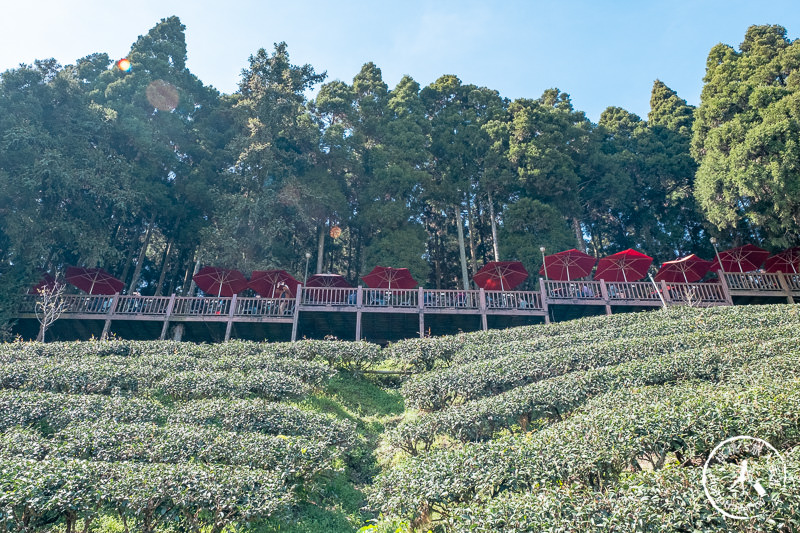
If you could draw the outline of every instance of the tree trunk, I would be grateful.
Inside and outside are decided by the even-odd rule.
[[[128,273],[130,268],[136,248],[132,243],[129,247],[129,251],[125,260],[125,264],[123,268],[122,274],[119,278],[124,282],[127,278]]]
[[[147,226],[143,246],[142,244],[132,279],[128,289],[128,294],[132,294],[137,286],[149,242],[152,232],[152,228],[154,224],[155,216],[153,216]]]
[[[167,271],[167,267],[169,262],[169,257],[171,250],[173,242],[173,237],[168,242],[163,255],[161,267],[161,271],[159,279],[156,287],[155,296],[160,296],[162,293],[162,287],[164,283]]]
[[[318,240],[317,257],[316,274],[323,274],[324,258],[325,231],[325,225],[321,224],[319,231]]]
[[[575,232],[578,248],[579,251],[585,252],[586,248],[586,244],[583,235],[579,220],[576,218],[572,218],[572,225]]]
[[[200,260],[196,259],[193,269],[190,275],[190,271],[187,267],[187,274],[185,279],[184,288],[188,282],[189,286],[188,290],[183,293],[187,296],[191,296],[194,292],[196,285],[193,279],[194,274],[198,272],[200,268]]]
[[[470,289],[465,249],[465,246],[462,223],[460,205],[457,205],[455,209],[457,230],[462,277],[463,288],[465,291]]]
[[[477,271],[477,262],[475,238],[475,226],[473,218],[472,203],[470,200],[469,195],[466,195],[467,211],[467,218],[469,237],[470,254],[471,272],[473,276]]]
[[[489,208],[490,222],[491,228],[494,258],[495,261],[500,261],[499,256],[499,248],[497,236],[497,232],[495,216],[493,201],[491,190],[488,194]]]

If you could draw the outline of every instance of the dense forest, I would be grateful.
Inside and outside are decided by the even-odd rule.
[[[169,17],[138,38],[128,53],[129,68],[100,52],[66,66],[44,59],[0,74],[0,268],[6,305],[43,271],[60,272],[68,265],[103,266],[145,295],[187,291],[194,267],[204,264],[243,270],[282,268],[302,277],[309,252],[312,272],[338,271],[355,283],[375,265],[406,266],[424,287],[460,288],[486,260],[522,260],[531,272],[539,271],[541,245],[551,252],[576,247],[600,256],[627,248],[641,249],[662,262],[690,252],[711,257],[710,236],[726,246],[750,242],[775,250],[800,243],[800,42],[789,40],[783,26],[751,26],[738,49],[720,43],[709,52],[701,102],[695,109],[661,81],[655,80],[646,119],[616,106],[605,110],[596,125],[572,105],[568,94],[553,88],[538,97],[509,100],[491,88],[464,84],[456,75],[444,75],[425,88],[408,76],[389,89],[377,65],[367,62],[351,81],[329,80],[311,65],[292,65],[286,43],[254,52],[234,94],[222,94],[188,71],[184,27],[177,17]]]

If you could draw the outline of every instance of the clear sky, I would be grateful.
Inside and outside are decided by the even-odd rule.
[[[653,80],[660,79],[691,104],[698,105],[707,54],[712,46],[721,42],[738,47],[748,26],[755,24],[781,24],[792,40],[800,36],[800,0],[559,0],[507,0],[489,1],[457,0],[388,2],[359,0],[322,1],[219,0],[24,0],[4,3],[0,11],[0,71],[38,59],[54,57],[65,65],[93,52],[107,52],[113,59],[124,57],[133,42],[163,18],[176,14],[186,26],[189,69],[205,83],[227,93],[235,91],[240,73],[250,55],[263,46],[270,51],[274,42],[286,41],[293,64],[309,63],[332,78],[350,82],[365,62],[374,61],[391,88],[407,73],[424,86],[444,74],[456,74],[462,81],[495,89],[505,98],[538,97],[547,88],[556,87],[570,94],[574,105],[596,122],[604,108],[617,105],[646,118]]]

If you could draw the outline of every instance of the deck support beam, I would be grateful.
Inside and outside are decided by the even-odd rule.
[[[166,311],[166,313],[161,332],[159,339],[161,341],[165,340],[169,325],[170,321],[170,317],[173,311],[176,296],[174,292],[170,297],[170,299]]]
[[[301,284],[298,284],[296,288],[296,292],[294,310],[292,323],[291,342],[295,342],[297,338],[300,306],[301,302],[303,287]]]
[[[782,289],[786,295],[787,303],[794,304],[794,299],[792,294],[792,290],[786,278],[785,274],[779,271],[778,274],[778,280]]]
[[[424,339],[425,333],[424,308],[424,292],[422,287],[418,287],[418,294],[417,298],[418,302],[419,326],[419,337]]]
[[[108,317],[105,321],[103,330],[101,336],[101,340],[107,340],[110,329],[111,323],[111,316],[115,315],[117,305],[119,298],[119,293],[116,293],[113,297],[111,304],[107,312]]]
[[[604,302],[605,311],[606,315],[611,315],[612,311],[610,303],[610,299],[607,287],[605,280],[601,279],[600,282],[601,297]]]
[[[235,315],[237,296],[238,295],[234,294],[231,299],[227,322],[226,326],[226,330],[224,340],[226,342],[230,340],[234,316]]]
[[[357,289],[356,298],[356,325],[355,340],[357,341],[361,340],[362,334],[362,319],[363,297],[363,288],[360,284]]]
[[[717,271],[718,278],[720,282],[727,305],[733,305],[733,302],[729,286],[728,287],[727,281],[724,275],[724,273],[721,269]]]
[[[481,316],[481,326],[483,331],[487,331],[488,329],[487,309],[486,302],[486,297],[484,288],[479,288],[479,308]]]

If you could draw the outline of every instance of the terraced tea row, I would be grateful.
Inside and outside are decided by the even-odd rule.
[[[229,525],[286,512],[296,500],[293,483],[282,478],[281,473],[249,468],[215,465],[88,461],[77,459],[52,459],[36,460],[17,457],[0,457],[0,527],[5,531],[40,531],[49,524],[63,519],[67,531],[77,530],[79,523],[86,530],[100,513],[119,516],[126,529],[148,533],[154,532],[158,527],[179,521],[185,531],[220,533]]]
[[[74,422],[114,421],[120,423],[152,422],[158,424],[174,424],[218,427],[225,430],[239,432],[258,432],[273,435],[293,435],[309,437],[322,443],[346,449],[355,441],[353,423],[334,419],[319,413],[305,411],[290,405],[254,399],[232,400],[221,399],[201,400],[177,404],[169,409],[157,401],[145,398],[131,398],[115,396],[81,395],[6,390],[0,392],[0,432],[16,427],[36,427],[46,434],[62,430]]]
[[[430,413],[423,413],[419,418],[403,423],[388,435],[392,444],[413,455],[430,448],[437,436],[442,435],[464,442],[491,438],[497,431],[514,427],[522,432],[550,421],[558,421],[592,397],[607,391],[694,379],[712,381],[735,379],[748,375],[752,364],[761,359],[773,357],[786,363],[790,368],[800,360],[800,330],[784,327],[758,332],[754,339],[736,344],[725,344],[675,353],[663,353],[617,365],[570,373],[512,389],[506,392]]]
[[[800,526],[800,454],[800,446],[785,455],[786,476],[784,481],[776,484],[769,498],[755,502],[743,487],[730,493],[736,500],[753,505],[754,517],[748,520],[728,520],[710,505],[703,490],[701,469],[671,467],[655,472],[644,472],[623,476],[617,484],[604,491],[572,486],[538,486],[533,491],[517,492],[506,491],[497,497],[455,506],[445,520],[449,532],[493,533],[503,531],[534,533],[544,531],[590,531],[600,533],[627,531],[643,532],[647,531],[715,533],[721,531],[737,533],[798,531]],[[774,456],[749,463],[752,479],[768,479],[770,471],[779,471],[784,464]],[[712,475],[722,475],[721,466],[711,468]]]
[[[496,395],[517,387],[576,371],[587,370],[653,356],[697,349],[715,345],[723,346],[756,338],[770,339],[776,338],[760,328],[655,336],[646,336],[595,343],[588,345],[570,345],[541,352],[518,351],[516,344],[497,348],[498,358],[432,371],[412,378],[402,389],[407,406],[427,410],[435,410],[477,399]],[[792,330],[784,327],[780,332]]]
[[[622,473],[629,469],[662,468],[670,455],[682,462],[706,455],[716,443],[731,435],[744,434],[758,435],[779,448],[787,448],[800,442],[800,379],[784,377],[780,382],[764,377],[770,373],[755,372],[756,377],[744,386],[706,383],[687,383],[620,390],[604,394],[590,400],[567,419],[536,432],[448,449],[440,449],[402,461],[380,475],[372,496],[373,504],[389,515],[417,517],[431,510],[447,515],[460,502],[493,497],[506,490],[520,491],[542,486],[576,485],[602,489],[618,482]],[[770,364],[768,359],[753,366]]]
[[[685,307],[675,307],[654,312],[619,314],[609,316],[593,317],[543,326],[527,326],[506,330],[494,330],[426,339],[408,339],[389,346],[384,355],[419,372],[423,372],[442,367],[496,357],[496,349],[515,343],[522,343],[517,350],[540,351],[576,344],[583,344],[622,338],[636,338],[643,335],[652,336],[736,328],[769,327],[779,325],[800,324],[800,309],[796,306],[742,306],[738,307],[697,309]]]

